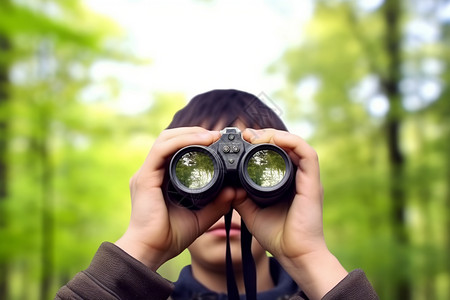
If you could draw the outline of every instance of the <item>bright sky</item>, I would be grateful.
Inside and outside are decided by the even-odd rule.
[[[158,91],[167,92],[182,92],[189,99],[199,93],[218,88],[234,88],[244,90],[257,95],[263,92],[269,96],[282,85],[282,77],[267,74],[267,67],[278,59],[287,47],[299,42],[301,38],[301,26],[312,13],[311,0],[215,0],[209,1],[189,0],[86,0],[87,4],[96,11],[112,17],[128,32],[130,47],[137,55],[152,60],[150,65],[143,67],[135,67],[104,63],[97,64],[93,69],[92,73],[95,78],[100,79],[111,75],[120,79],[122,86],[118,107],[123,112],[132,113],[148,106],[151,102],[151,94]],[[90,90],[91,96],[95,95],[95,91]]]

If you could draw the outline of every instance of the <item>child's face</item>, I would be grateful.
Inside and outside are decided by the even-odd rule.
[[[207,231],[196,239],[188,248],[193,262],[204,266],[206,265],[219,271],[225,270],[226,262],[225,256],[226,244],[226,235],[224,218],[221,218]],[[241,244],[241,236],[240,232],[241,228],[241,220],[239,214],[233,210],[232,223],[230,233],[230,244],[232,259],[235,271],[239,271],[242,267]],[[256,263],[258,258],[267,255],[265,251],[253,237],[252,246],[252,252]]]
[[[221,218],[207,231],[196,239],[188,248],[192,261],[203,265],[207,264],[208,266],[224,270],[226,263],[225,255],[226,245],[226,235],[224,218]],[[242,264],[241,247],[241,237],[240,233],[241,227],[241,219],[238,213],[233,210],[232,223],[230,233],[230,245],[233,263],[236,271],[240,269]],[[254,238],[252,244],[252,252],[256,263],[261,255],[266,255],[265,251]],[[231,126],[238,127],[242,132],[246,127],[239,120]],[[218,125],[213,130],[222,130],[223,126]]]

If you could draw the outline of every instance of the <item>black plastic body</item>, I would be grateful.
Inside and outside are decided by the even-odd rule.
[[[232,127],[228,127],[221,131],[221,138],[216,142],[207,147],[196,145],[186,147],[179,150],[171,159],[168,171],[170,180],[167,193],[169,200],[176,203],[191,209],[200,209],[206,205],[215,198],[224,186],[230,186],[243,187],[251,199],[261,207],[265,207],[273,204],[279,201],[291,201],[295,191],[295,174],[293,165],[289,157],[284,150],[277,146],[272,144],[252,144],[243,140],[240,129]],[[212,180],[202,188],[194,189],[190,189],[183,185],[178,179],[175,172],[176,165],[178,161],[184,154],[193,151],[198,151],[208,154],[212,158],[214,165],[214,174]],[[272,150],[278,153],[284,159],[286,170],[285,175],[279,183],[270,187],[263,187],[254,183],[247,172],[247,164],[252,155],[258,151],[266,149]]]

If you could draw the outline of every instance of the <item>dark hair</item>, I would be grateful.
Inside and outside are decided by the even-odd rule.
[[[211,131],[217,124],[223,124],[224,127],[231,126],[238,121],[242,122],[247,128],[273,128],[287,131],[287,128],[277,114],[257,97],[246,92],[230,89],[225,90],[213,90],[196,96],[182,109],[175,114],[172,121],[167,128],[172,128],[192,126],[201,126]]]

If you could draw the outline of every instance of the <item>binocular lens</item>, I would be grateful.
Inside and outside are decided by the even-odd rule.
[[[191,209],[199,209],[207,205],[220,190],[224,179],[224,166],[217,154],[206,147],[202,146],[188,146],[178,151],[171,160],[169,168],[169,173],[170,181],[167,187],[166,196],[173,202]]]
[[[190,189],[199,189],[204,187],[213,180],[214,172],[214,164],[212,158],[207,154],[202,152],[192,151],[193,152],[188,152],[182,155],[176,164],[175,170],[176,176],[181,184]]]
[[[247,172],[250,178],[253,182],[259,186],[264,187],[271,187],[275,186],[282,181],[286,173],[286,165],[285,161],[282,156],[278,153],[272,150],[265,149],[255,152],[250,158],[248,162],[247,168]]]
[[[170,179],[167,186],[166,196],[172,202],[191,209],[200,209],[212,201],[225,186],[243,187],[253,201],[262,207],[271,205],[284,199],[291,199],[295,186],[293,182],[295,176],[291,160],[284,150],[273,144],[261,144],[253,145],[242,139],[239,129],[230,127],[223,129],[221,138],[209,146],[193,145],[182,148],[170,159],[169,174]]]

